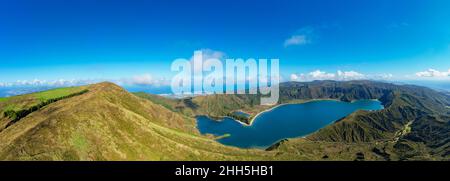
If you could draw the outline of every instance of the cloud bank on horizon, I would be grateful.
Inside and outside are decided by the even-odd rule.
[[[74,80],[76,79],[68,80],[60,79],[51,81],[35,79],[31,80],[20,80],[13,82],[0,82],[0,87],[29,86],[46,86],[53,87],[76,86],[96,83],[104,81],[109,81],[124,86],[166,86],[170,85],[170,79],[163,77],[158,78],[149,73],[144,73],[146,74],[136,75],[128,78],[116,79],[86,79]],[[353,70],[347,71],[343,71],[339,70],[334,73],[318,70],[307,73],[290,74],[289,78],[285,78],[281,77],[281,80],[288,81],[293,81],[306,82],[318,80],[331,80],[340,81],[363,80],[388,81],[399,81],[394,79],[394,75],[389,73],[385,74],[364,74]],[[413,78],[409,77],[409,79],[404,79],[405,81],[418,80],[450,80],[450,69],[447,71],[440,71],[433,69],[429,69],[421,72],[417,72]]]
[[[343,71],[339,70],[335,73],[329,73],[324,71],[318,70],[311,72],[304,74],[305,73],[297,74],[291,74],[290,76],[290,80],[293,81],[307,82],[317,80],[330,80],[341,81],[360,80],[382,80],[387,81],[392,79],[393,75],[391,74],[366,75],[355,71]]]
[[[331,80],[340,81],[363,80],[388,81],[409,80],[450,80],[450,69],[446,71],[439,71],[431,68],[427,70],[418,72],[413,75],[404,75],[396,78],[392,73],[372,74],[364,74],[354,70],[344,71],[338,70],[334,72],[329,72],[318,70],[306,73],[293,73],[288,76],[290,77],[281,77],[281,81],[293,81],[306,82],[318,80]],[[112,82],[122,86],[170,86],[170,77],[157,77],[150,73],[143,73],[145,74],[134,75],[129,77],[117,79],[75,79],[67,80],[63,79],[49,80],[51,81],[37,79],[27,80],[19,80],[12,82],[0,82],[0,87],[22,87],[26,86],[47,87],[56,87],[75,86],[91,84],[106,81]],[[225,52],[209,49],[200,49],[196,51],[202,51],[204,61],[208,59],[217,59],[223,61],[227,57]],[[188,59],[193,62],[193,56]]]
[[[449,75],[450,77],[450,69],[449,69],[446,71],[440,71],[433,69],[429,68],[431,69],[425,70],[427,71],[417,72],[416,75],[417,77],[421,77],[436,78],[450,78]]]

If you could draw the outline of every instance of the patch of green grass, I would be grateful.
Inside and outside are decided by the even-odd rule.
[[[75,134],[72,139],[72,143],[76,149],[82,151],[86,151],[88,147],[88,142],[85,137],[80,134]]]
[[[10,97],[0,97],[0,102],[7,101],[9,98]]]
[[[19,109],[21,108],[19,108],[14,104],[8,104],[10,105],[6,105],[3,109],[4,112],[5,110],[5,112],[10,110],[15,111]]]
[[[14,122],[43,107],[59,100],[78,95],[79,95],[84,93],[88,91],[82,86],[80,87],[75,87],[59,88],[46,91],[33,93],[10,97],[5,101],[0,103],[0,110],[3,114],[2,116],[11,118]]]
[[[32,94],[33,96],[41,101],[45,101],[51,99],[53,99],[66,96],[82,91],[84,89],[81,87],[67,87],[63,88],[59,88],[41,92],[34,93]]]

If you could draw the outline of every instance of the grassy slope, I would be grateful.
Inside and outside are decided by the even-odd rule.
[[[79,92],[83,91],[86,87],[68,87],[64,88],[59,88],[46,91],[39,92],[28,94],[21,95],[17,96],[0,98],[0,111],[4,112],[5,111],[9,108],[14,108],[15,110],[24,109],[40,103],[50,99],[53,99],[65,96]]]
[[[80,87],[71,87],[61,88],[29,94],[3,98],[0,99],[0,130],[4,129],[6,126],[16,119],[18,112],[25,112],[31,109],[37,109],[42,106],[58,99],[77,94],[87,90],[82,86]]]
[[[5,160],[201,160],[246,160],[271,159],[274,153],[258,150],[244,150],[224,146],[209,138],[200,135],[195,128],[194,120],[171,111],[161,106],[139,98],[127,92],[118,86],[108,83],[102,83],[87,87],[90,92],[53,103],[38,111],[34,112],[6,129],[0,132],[0,159]]]

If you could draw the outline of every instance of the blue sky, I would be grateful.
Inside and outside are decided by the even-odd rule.
[[[231,58],[279,58],[283,80],[304,76],[318,75],[330,78],[338,76],[337,71],[346,72],[350,75],[361,75],[367,78],[401,80],[449,80],[450,70],[450,1],[442,0],[429,1],[409,0],[384,0],[362,1],[358,0],[270,1],[228,1],[138,0],[133,1],[103,0],[82,0],[70,1],[48,0],[0,0],[0,82],[8,82],[40,80],[54,81],[62,79],[67,80],[152,80],[147,83],[153,83],[171,78],[170,65],[175,58],[190,58],[195,50],[205,50]]]

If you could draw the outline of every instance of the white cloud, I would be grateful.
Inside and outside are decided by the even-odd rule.
[[[199,50],[202,51],[203,55],[203,60],[211,59],[213,58],[221,60],[222,59],[225,57],[225,53],[223,52],[210,49],[203,49]]]
[[[336,75],[331,73],[324,72],[319,70],[317,70],[312,72],[311,72],[307,75],[310,77],[316,80],[323,80],[334,79]]]
[[[21,86],[47,86],[54,87],[73,86],[84,85],[98,82],[100,81],[88,80],[78,80],[74,79],[70,80],[61,79],[49,81],[37,79],[32,79],[34,80],[18,80],[14,82],[4,82],[0,83],[0,87],[4,87]]]
[[[349,79],[362,79],[366,78],[366,76],[358,72],[354,71],[349,71],[345,72],[338,70],[337,73],[336,77],[346,80]]]
[[[206,60],[211,59],[217,59],[222,61],[226,55],[224,52],[214,50],[210,49],[202,49],[194,51],[201,51],[202,53],[202,65]],[[194,71],[198,71],[196,72],[202,71],[202,66],[194,66]],[[190,59],[191,65],[193,65],[197,62],[194,62],[194,57],[193,55]]]
[[[105,80],[107,79],[87,80],[81,80],[75,79],[69,80],[61,79],[49,81],[37,79],[29,80],[18,80],[14,82],[0,82],[0,87],[21,86],[48,86],[57,87],[74,86],[91,84],[96,83],[103,81],[110,81],[120,85],[148,85],[157,86],[170,85],[170,81],[163,77],[155,77],[148,73],[144,73],[146,74],[137,75],[130,77],[123,78],[119,79],[113,79]],[[221,60],[225,57],[225,53],[209,49],[201,49],[202,53],[203,60],[214,58]],[[191,57],[190,61],[193,61],[193,57]],[[202,67],[199,67],[201,71]]]
[[[370,76],[372,78],[370,79],[379,80],[389,80],[393,78],[394,77],[393,74],[387,73],[383,74],[378,74]]]
[[[304,82],[318,80],[336,80],[340,81],[355,80],[370,79],[383,80],[388,79],[392,77],[392,74],[385,74],[373,76],[366,75],[355,71],[343,71],[339,70],[335,73],[329,73],[324,71],[318,70],[311,72],[304,74],[305,73],[297,74],[291,74],[290,77],[291,81],[299,81]]]
[[[129,78],[124,78],[117,80],[110,80],[113,82],[117,84],[122,86],[129,85],[150,86],[161,86],[168,85],[171,83],[167,80],[168,79],[155,77],[148,73],[143,74],[137,75],[136,75]]]
[[[290,76],[290,80],[294,80],[292,81],[298,80],[299,76],[296,74],[291,74]]]
[[[443,72],[433,69],[428,69],[428,70],[420,72],[417,72],[416,75],[417,77],[421,77],[436,78],[442,78],[449,77],[450,75],[450,69],[445,72],[444,70]]]
[[[304,45],[309,43],[311,41],[307,39],[306,35],[294,35],[284,41],[284,47],[287,47],[293,45]]]
[[[324,71],[318,70],[311,72],[304,74],[305,73],[297,74],[291,74],[290,77],[291,81],[296,81],[305,82],[317,80],[333,80],[340,81],[359,80],[388,80],[393,78],[393,74],[381,74],[367,75],[356,71],[350,70],[352,71],[343,71],[339,70],[334,73],[329,73]]]
[[[153,77],[149,74],[142,74],[144,75],[140,75],[134,76],[131,80],[131,81],[133,84],[142,85],[149,85],[154,83]]]
[[[75,79],[69,80],[61,79],[49,81],[36,79],[32,80],[18,80],[14,82],[0,82],[0,87],[26,86],[27,87],[61,87],[76,86],[92,84],[98,83],[104,81],[108,81],[113,82],[119,85],[143,85],[162,86],[169,85],[170,82],[167,79],[154,77],[150,74],[146,73],[147,74],[136,75],[128,78],[116,79],[85,79],[87,80],[79,79]]]
[[[308,26],[300,29],[294,34],[285,40],[283,45],[285,47],[297,45],[304,45],[308,44],[312,42],[312,40],[314,29],[313,27]]]

